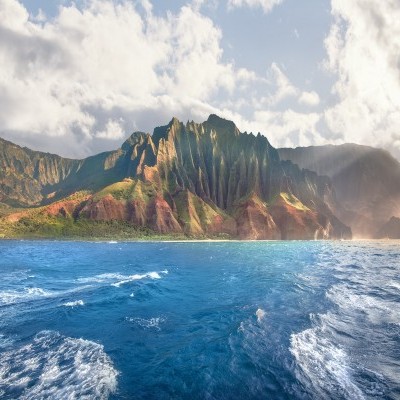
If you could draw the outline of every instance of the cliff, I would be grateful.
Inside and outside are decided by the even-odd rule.
[[[379,230],[376,234],[375,237],[378,239],[400,239],[400,218],[395,217],[391,217]]]
[[[351,231],[334,215],[331,205],[335,203],[335,196],[330,179],[300,168],[291,162],[282,162],[278,153],[263,135],[241,133],[233,122],[212,115],[202,124],[191,122],[183,123],[173,118],[168,125],[155,128],[152,135],[141,132],[134,132],[118,150],[104,153],[82,160],[69,160],[53,155],[36,152],[5,142],[0,161],[6,168],[0,179],[1,202],[23,206],[36,205],[40,208],[5,217],[10,225],[37,218],[46,223],[55,218],[57,223],[87,221],[106,222],[117,221],[163,234],[180,234],[195,237],[206,237],[222,235],[247,239],[302,239],[351,237]],[[72,200],[67,196],[83,191],[87,194]]]
[[[289,160],[303,168],[314,171],[318,174],[330,177],[335,195],[334,203],[330,204],[331,208],[340,219],[347,222],[351,226],[353,233],[356,237],[366,237],[372,238],[384,223],[392,216],[400,216],[400,163],[390,155],[387,151],[366,146],[350,144],[335,146],[331,145],[323,146],[300,147],[295,149],[278,149],[279,154],[282,160]]]

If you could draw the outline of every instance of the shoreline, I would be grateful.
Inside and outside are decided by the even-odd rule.
[[[0,242],[19,241],[46,242],[76,242],[99,243],[107,243],[111,244],[126,243],[253,243],[276,243],[285,242],[289,243],[294,242],[327,242],[332,243],[347,242],[345,243],[354,242],[376,242],[391,243],[400,241],[400,239],[394,239],[388,238],[382,239],[364,238],[342,239],[159,239],[155,238],[143,239],[111,238],[107,239],[103,238],[58,238],[44,237],[40,238],[36,237],[20,237],[18,238],[0,238]]]

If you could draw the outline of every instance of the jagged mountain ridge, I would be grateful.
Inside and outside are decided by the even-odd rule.
[[[118,156],[121,150],[106,152],[80,160],[69,159],[53,154],[36,151],[15,144],[0,138],[0,202],[14,206],[37,206],[45,204],[84,188],[94,190],[121,178],[116,170],[108,168]]]
[[[191,122],[184,124],[174,118],[168,125],[156,128],[152,135],[141,132],[134,132],[118,150],[104,153],[82,160],[68,160],[57,156],[35,152],[7,143],[0,156],[7,169],[5,175],[17,181],[24,178],[27,187],[35,187],[34,196],[27,190],[20,194],[17,186],[8,184],[16,190],[3,190],[11,180],[1,179],[2,201],[8,203],[19,201],[21,205],[41,205],[61,199],[81,190],[89,190],[93,193],[78,201],[64,200],[44,208],[43,212],[53,217],[78,219],[82,218],[95,221],[119,220],[146,227],[161,233],[183,233],[193,235],[227,234],[232,237],[249,238],[279,238],[350,237],[350,230],[335,217],[330,209],[328,199],[334,202],[334,195],[329,178],[319,176],[314,172],[300,169],[290,162],[282,162],[278,153],[264,136],[241,133],[233,123],[212,114],[203,124]],[[8,219],[17,223],[22,216],[29,217],[29,213],[23,212]],[[6,146],[14,146],[12,154]]]
[[[332,145],[277,149],[282,160],[289,160],[303,168],[314,171],[319,174],[330,176],[339,206],[333,208],[337,216],[348,223],[351,227],[354,235],[361,237],[375,237],[380,228],[393,216],[400,217],[400,163],[385,150],[354,144],[346,144],[336,146]]]

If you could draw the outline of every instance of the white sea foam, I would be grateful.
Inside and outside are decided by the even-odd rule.
[[[126,275],[119,273],[106,273],[89,277],[82,277],[78,279],[78,282],[83,283],[108,283],[113,286],[118,287],[127,283],[138,280],[147,279],[145,278],[154,279],[161,279],[161,274],[167,275],[169,270],[164,270],[158,272],[154,271],[141,274]]]
[[[264,309],[258,308],[255,314],[257,317],[257,321],[260,322],[263,320],[266,314],[267,313],[263,310]]]
[[[381,395],[384,391],[383,386],[379,382],[379,374],[373,371],[367,371],[368,375],[374,374],[375,386],[372,388],[366,384],[360,384],[365,368],[358,358],[350,357],[347,350],[350,340],[340,340],[340,335],[345,334],[346,339],[356,333],[356,329],[351,328],[353,323],[360,327],[362,319],[366,318],[374,324],[389,323],[400,324],[400,310],[398,305],[388,301],[383,297],[369,295],[368,291],[362,292],[358,283],[333,285],[326,293],[326,297],[338,307],[322,315],[310,315],[313,327],[297,334],[292,334],[290,350],[296,361],[296,376],[305,386],[312,387],[313,391],[322,399],[334,398],[336,393],[337,397],[349,399],[364,399],[367,394]]]
[[[149,272],[151,273],[147,273],[146,276],[151,278],[152,279],[161,279],[161,277],[158,272]]]
[[[76,300],[78,301],[74,301],[63,303],[63,306],[70,307],[83,306],[85,304],[83,300]]]
[[[14,282],[18,282],[32,278],[36,277],[35,276],[31,274],[31,270],[30,269],[26,269],[27,270],[2,271],[1,273],[1,277],[2,281]]]
[[[46,298],[56,298],[56,297],[79,292],[91,287],[90,285],[84,285],[86,286],[81,286],[62,291],[50,291],[42,288],[36,287],[29,288],[27,287],[20,290],[10,290],[0,291],[0,305],[8,305],[38,300]]]
[[[124,277],[122,280],[111,284],[113,285],[111,286],[119,287],[127,283],[137,280],[145,279],[146,278],[157,279],[161,279],[161,276],[156,272],[149,272],[151,273],[141,274],[136,274]]]
[[[115,241],[109,241],[108,244],[116,244],[119,242]]]
[[[165,319],[161,317],[158,317],[147,319],[136,317],[134,318],[130,317],[125,319],[128,321],[134,323],[146,329],[152,329],[161,330],[160,325],[159,327],[160,323],[166,322],[165,321]]]
[[[54,292],[49,291],[41,288],[35,287],[30,288],[25,288],[21,290],[6,290],[0,292],[0,305],[6,305],[18,303],[23,301],[27,301],[34,300],[54,295]]]
[[[84,277],[78,278],[78,282],[83,283],[103,283],[110,282],[110,281],[123,279],[125,276],[119,273],[103,273],[105,274],[94,275],[96,276]]]
[[[391,282],[388,282],[387,286],[391,288],[396,289],[396,292],[400,293],[400,283],[397,282],[393,280],[389,281]]]
[[[26,400],[47,399],[60,399],[79,400],[106,399],[116,390],[118,373],[115,369],[109,356],[105,353],[102,345],[88,340],[65,337],[56,332],[43,331],[36,335],[32,342],[17,349],[3,353],[0,362],[0,398],[17,398]]]
[[[387,301],[383,298],[356,293],[354,289],[350,288],[345,285],[336,285],[327,291],[326,296],[341,308],[348,311],[358,311],[367,314],[370,321],[375,324],[379,324],[385,322],[400,325],[400,303],[396,303],[391,301]]]
[[[123,276],[122,279],[117,282],[113,283],[112,282],[112,286],[119,287],[125,284],[133,281],[140,280],[148,278],[153,279],[161,279],[160,273],[164,274],[168,274],[168,271],[162,271],[159,273],[157,272],[150,272],[143,274],[136,274],[127,276]]]
[[[298,379],[306,386],[311,386],[321,399],[330,399],[333,393],[343,394],[342,397],[354,400],[359,400],[364,399],[363,393],[353,381],[352,376],[352,370],[349,364],[348,356],[344,350],[330,341],[325,332],[323,327],[318,326],[313,328],[308,329],[297,334],[291,334],[291,341],[290,350],[296,361],[297,370],[296,373]]]
[[[14,342],[14,340],[10,337],[3,334],[0,334],[0,348],[5,348],[11,346]]]

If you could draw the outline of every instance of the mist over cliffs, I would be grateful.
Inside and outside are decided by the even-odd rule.
[[[299,147],[295,149],[278,149],[279,154],[282,160],[289,160],[303,168],[314,171],[320,175],[326,175],[331,179],[337,201],[334,214],[351,226],[354,236],[365,238],[382,237],[381,228],[394,216],[400,216],[400,163],[385,150],[354,144],[344,144],[337,146],[328,145],[323,146]],[[395,235],[392,228],[391,236]],[[400,239],[400,229],[397,235]]]
[[[154,233],[184,235],[195,237],[227,237],[245,239],[286,239],[351,238],[351,228],[341,221],[348,223],[348,203],[363,195],[363,189],[346,197],[344,193],[346,183],[337,178],[340,171],[331,171],[322,163],[304,165],[304,160],[311,157],[273,148],[265,136],[241,133],[233,123],[211,114],[207,121],[201,123],[189,122],[185,124],[174,118],[167,125],[155,128],[153,134],[134,132],[117,150],[103,153],[81,160],[73,160],[20,147],[4,140],[0,140],[0,201],[8,206],[2,221],[5,236],[22,232],[21,223],[29,224],[33,221],[38,232],[52,224],[63,234],[69,234],[65,226],[94,222],[119,222],[131,226],[145,228]],[[10,207],[24,208],[14,211]]]

